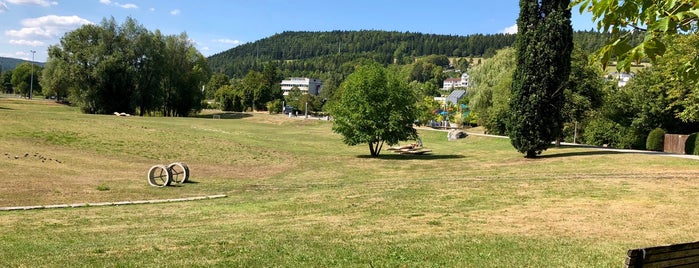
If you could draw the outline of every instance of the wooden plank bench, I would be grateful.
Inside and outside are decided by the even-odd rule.
[[[625,262],[625,267],[646,267],[699,267],[699,241],[689,243],[677,244],[644,248],[632,249],[627,252],[627,258]]]

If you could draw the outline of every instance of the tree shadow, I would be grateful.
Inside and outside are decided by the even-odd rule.
[[[193,116],[194,118],[209,119],[240,119],[245,118],[252,117],[252,115],[246,113],[234,112],[220,112],[222,113],[217,113],[201,115],[202,114]]]
[[[390,160],[436,160],[455,159],[466,158],[462,155],[449,155],[427,154],[418,155],[412,154],[381,154],[377,157],[373,157],[370,155],[358,155],[357,158],[371,159]]]
[[[594,156],[609,155],[626,154],[637,153],[635,152],[623,152],[617,151],[597,150],[591,151],[569,152],[556,153],[554,154],[548,154],[540,155],[531,159],[538,159],[561,158],[570,157],[587,156]]]
[[[4,107],[0,107],[0,110],[12,110],[14,109]]]

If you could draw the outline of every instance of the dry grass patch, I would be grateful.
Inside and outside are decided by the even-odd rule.
[[[649,245],[695,240],[692,235],[699,232],[699,227],[693,224],[685,224],[692,221],[692,214],[687,212],[699,209],[695,201],[699,196],[699,191],[696,191],[699,182],[693,182],[683,179],[634,179],[627,179],[586,181],[596,184],[597,190],[584,186],[586,192],[570,193],[579,181],[572,186],[563,186],[570,181],[559,181],[559,186],[555,188],[558,194],[552,195],[545,190],[531,191],[524,191],[517,194],[537,195],[530,201],[495,210],[483,210],[470,214],[479,221],[478,228],[481,232],[491,234],[507,234],[532,237],[565,237],[576,238],[583,237],[605,241],[616,241]],[[551,187],[551,183],[546,183],[546,187]]]

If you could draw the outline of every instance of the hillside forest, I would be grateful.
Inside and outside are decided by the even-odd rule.
[[[158,31],[150,31],[129,17],[122,25],[107,19],[97,25],[87,25],[65,35],[59,44],[49,47],[49,58],[45,66],[34,66],[37,76],[33,82],[35,94],[50,96],[79,107],[86,113],[103,113],[122,112],[153,116],[186,116],[198,113],[201,109],[212,108],[228,111],[258,111],[281,112],[283,104],[303,109],[307,103],[309,113],[322,113],[344,81],[359,66],[376,61],[406,81],[417,97],[418,115],[415,123],[422,124],[445,120],[468,126],[483,126],[490,134],[504,134],[515,58],[512,47],[517,36],[504,34],[457,36],[377,31],[287,32],[236,47],[204,59],[185,35],[165,36]],[[575,47],[571,63],[571,73],[566,86],[564,141],[628,148],[646,149],[647,135],[656,128],[669,133],[688,134],[698,131],[699,107],[699,90],[695,82],[684,80],[677,76],[677,63],[697,52],[695,34],[672,37],[673,49],[652,65],[640,60],[634,64],[634,76],[626,86],[620,87],[612,65],[605,70],[590,56],[610,39],[610,35],[591,31],[577,31],[573,37]],[[444,79],[461,76],[465,71],[470,77],[471,85],[461,102],[443,106],[433,97],[449,95],[449,91],[441,90]],[[324,85],[319,96],[301,94],[299,90],[292,90],[287,97],[282,95],[279,82],[287,77],[309,77],[322,79]],[[19,67],[12,70],[6,70],[0,75],[2,90],[25,95],[24,73]],[[631,42],[639,42],[642,37],[633,35]]]

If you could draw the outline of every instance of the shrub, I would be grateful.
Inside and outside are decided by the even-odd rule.
[[[657,151],[663,151],[664,147],[664,138],[665,132],[664,130],[660,128],[656,128],[649,133],[646,142],[646,150]]]
[[[606,118],[602,117],[597,117],[590,122],[587,127],[585,127],[583,134],[585,140],[588,144],[598,146],[606,145],[612,147],[618,147],[621,143],[621,133],[624,132],[617,124],[610,120]]]
[[[282,101],[279,99],[275,99],[275,100],[267,102],[266,105],[266,107],[269,113],[272,114],[276,114],[281,113],[283,109],[282,105],[283,105]]]
[[[685,153],[688,154],[695,155],[699,155],[699,146],[697,146],[697,142],[699,142],[697,138],[698,133],[694,133],[690,135],[689,135],[687,141],[686,139],[685,148]]]

